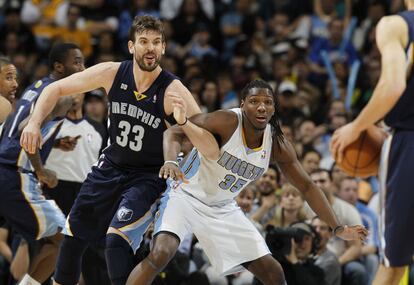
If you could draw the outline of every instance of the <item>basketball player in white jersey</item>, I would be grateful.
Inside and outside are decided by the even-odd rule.
[[[291,184],[300,189],[315,212],[333,228],[336,235],[346,240],[365,239],[367,232],[362,226],[340,226],[324,195],[312,182],[297,159],[294,149],[284,138],[277,120],[276,99],[270,86],[264,81],[257,80],[248,84],[242,92],[241,108],[229,110],[220,110],[213,113],[196,115],[189,120],[186,116],[186,105],[180,97],[174,97],[174,117],[181,128],[175,127],[164,133],[164,157],[166,161],[160,172],[160,176],[173,178],[163,196],[154,231],[154,245],[148,257],[137,266],[129,277],[127,284],[150,284],[158,273],[166,266],[175,253],[180,243],[187,233],[194,233],[202,246],[212,265],[218,273],[225,275],[248,269],[264,284],[285,284],[284,274],[280,265],[272,256],[263,238],[237,205],[234,199],[247,184],[259,178],[267,169],[270,161],[276,161]],[[184,132],[195,147],[181,166],[183,178],[175,159],[180,150]],[[180,178],[185,183],[179,183]]]

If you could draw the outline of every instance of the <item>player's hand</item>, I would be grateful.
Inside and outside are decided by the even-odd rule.
[[[167,95],[169,97],[172,102],[173,110],[173,114],[174,118],[178,124],[183,124],[186,122],[187,118],[187,107],[186,103],[183,98],[178,94],[180,93],[172,92],[168,92]]]
[[[33,123],[29,122],[25,128],[23,129],[20,140],[20,143],[23,149],[27,152],[31,154],[34,154],[39,147],[40,150],[43,144],[42,138],[41,134],[40,129],[40,127],[34,123]]]
[[[73,151],[75,148],[77,144],[78,139],[82,136],[80,135],[79,135],[75,137],[66,136],[62,138],[56,140],[55,143],[54,147],[55,147],[63,151]]]
[[[354,123],[349,123],[344,126],[336,130],[333,135],[330,144],[330,149],[333,157],[336,162],[341,163],[343,158],[343,153],[346,147],[356,140],[360,135],[361,131],[357,129]]]
[[[368,232],[366,228],[360,225],[350,226],[346,226],[346,225],[335,231],[337,232],[335,234],[335,235],[340,238],[344,240],[350,241],[351,240],[359,240],[362,242],[364,242],[368,234]]]
[[[58,180],[55,172],[51,170],[43,168],[42,170],[36,172],[37,177],[40,183],[45,184],[50,188],[53,188],[57,186],[58,182]]]
[[[169,162],[166,162],[161,168],[159,173],[159,177],[165,179],[170,178],[176,181],[182,181],[185,183],[187,183],[188,182],[183,173],[179,167],[173,163]]]

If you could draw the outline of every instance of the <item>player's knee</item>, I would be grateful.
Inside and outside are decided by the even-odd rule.
[[[65,236],[62,242],[57,262],[57,267],[54,278],[59,284],[66,285],[70,285],[77,284],[79,280],[80,275],[82,255],[89,244],[86,241],[69,236]]]
[[[169,262],[174,256],[176,251],[176,247],[166,243],[160,242],[159,241],[155,243],[155,244],[148,257],[153,264],[152,265],[156,267],[158,270],[162,270]]]
[[[118,234],[114,233],[109,233],[106,237],[106,244],[105,255],[107,263],[109,276],[111,280],[112,284],[125,284],[128,277],[133,268],[133,252],[128,242],[122,237]]]

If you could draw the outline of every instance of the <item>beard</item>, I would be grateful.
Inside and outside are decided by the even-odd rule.
[[[145,54],[141,57],[135,56],[135,60],[141,70],[148,72],[151,72],[155,70],[159,65],[161,58],[160,56],[154,55],[154,63],[149,65],[145,63],[145,56],[148,54]]]

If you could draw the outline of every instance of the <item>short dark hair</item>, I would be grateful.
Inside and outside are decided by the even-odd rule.
[[[135,37],[136,33],[141,33],[148,30],[155,31],[160,33],[162,37],[162,41],[165,42],[165,37],[163,25],[162,21],[152,16],[148,15],[144,15],[142,16],[137,16],[135,17],[131,26],[129,30],[129,40],[135,42]]]
[[[54,67],[54,63],[58,62],[63,64],[68,54],[69,50],[77,49],[81,49],[75,44],[71,43],[56,43],[52,48],[49,53],[49,66],[52,70]]]
[[[328,169],[319,168],[315,170],[310,173],[310,175],[315,174],[323,173],[327,173],[330,180],[331,182],[332,180],[332,175],[331,171],[327,170]]]
[[[316,153],[318,155],[319,159],[322,159],[322,155],[314,148],[313,147],[305,146],[303,150],[302,154],[300,158],[300,160],[303,160],[307,154],[312,153]]]
[[[0,56],[0,73],[3,67],[4,66],[8,65],[13,64],[9,58],[8,57]]]
[[[279,104],[276,96],[272,87],[266,81],[259,79],[257,79],[250,82],[242,89],[241,94],[241,99],[244,100],[246,99],[248,95],[250,90],[254,88],[259,88],[268,89],[272,95],[274,100],[275,113],[274,114],[270,120],[269,123],[272,127],[272,134],[273,138],[277,140],[278,144],[279,143],[283,141],[283,133],[280,126],[279,117]]]

